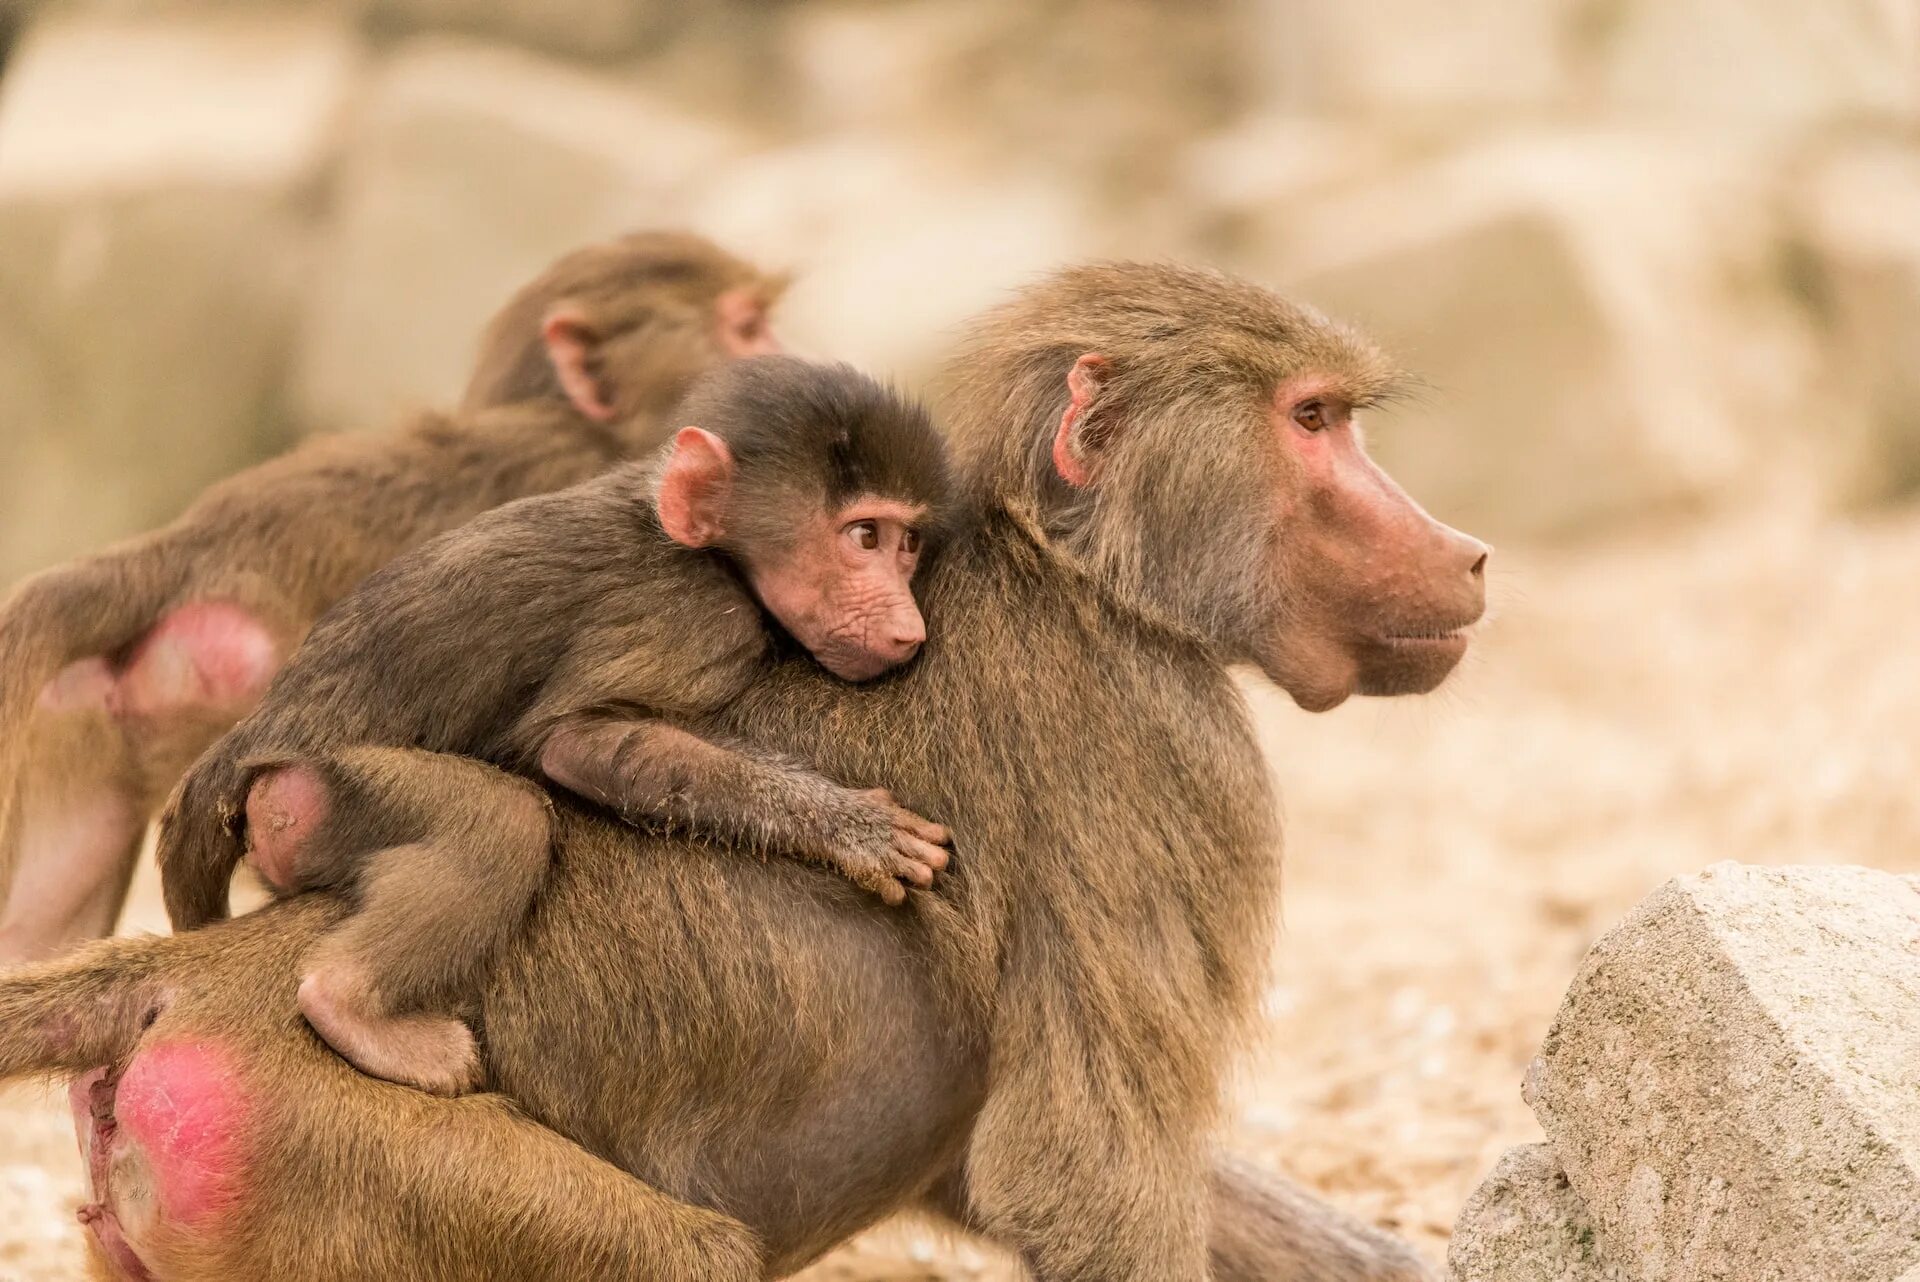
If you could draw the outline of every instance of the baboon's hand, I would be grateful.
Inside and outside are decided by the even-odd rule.
[[[850,809],[825,850],[826,861],[848,879],[880,896],[886,904],[897,905],[905,901],[907,885],[925,888],[932,883],[935,872],[948,866],[951,835],[945,826],[931,822],[898,804],[885,788],[850,792]]]

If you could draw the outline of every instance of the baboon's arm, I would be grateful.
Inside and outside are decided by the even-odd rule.
[[[663,719],[581,714],[563,721],[547,739],[539,756],[542,771],[556,784],[620,813],[631,822],[652,818],[764,851],[793,855],[825,864],[892,904],[904,901],[906,884],[925,887],[947,862],[947,830],[896,804],[884,790],[853,790],[786,759],[758,751],[721,745]]]

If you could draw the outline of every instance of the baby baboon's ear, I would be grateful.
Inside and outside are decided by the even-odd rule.
[[[670,538],[690,548],[714,547],[724,535],[724,515],[733,477],[733,458],[724,440],[698,427],[688,426],[677,432],[658,490],[657,509],[661,525]]]

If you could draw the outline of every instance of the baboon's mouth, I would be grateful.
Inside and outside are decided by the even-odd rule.
[[[1399,631],[1384,633],[1381,638],[1382,642],[1392,648],[1418,650],[1431,649],[1464,648],[1470,639],[1468,629],[1462,628]]]
[[[1359,661],[1358,693],[1372,695],[1423,694],[1438,686],[1464,657],[1471,637],[1471,625],[1453,627],[1403,628],[1382,631],[1359,645],[1356,656]]]

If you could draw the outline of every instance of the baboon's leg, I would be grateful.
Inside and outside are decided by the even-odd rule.
[[[109,934],[118,919],[149,820],[186,766],[258,700],[286,648],[253,613],[231,604],[205,601],[170,610],[123,658],[92,657],[69,664],[42,688],[29,726],[10,833],[0,833],[0,869],[13,868],[0,921],[0,965],[50,956],[81,941]]]
[[[0,1082],[61,1072],[80,1074],[70,1094],[91,1193],[81,1217],[121,1276],[180,1282],[273,1278],[301,1282],[618,1282],[754,1282],[764,1276],[763,1252],[753,1232],[731,1217],[668,1196],[532,1121],[496,1095],[444,1100],[365,1078],[258,1008],[264,994],[277,1010],[291,983],[291,964],[332,910],[318,901],[277,907],[184,936],[101,940],[60,959],[0,974]]]
[[[1236,1157],[1217,1157],[1208,1176],[1208,1253],[1210,1282],[1432,1282],[1434,1276],[1405,1243],[1326,1204],[1285,1179]],[[994,1238],[969,1205],[964,1175],[957,1170],[930,1189],[925,1208],[964,1228]]]
[[[277,885],[350,884],[357,890],[359,910],[309,953],[299,994],[302,1012],[329,1044],[366,1073],[446,1095],[476,1087],[481,1070],[473,1035],[463,1023],[443,1012],[474,987],[501,946],[524,921],[550,860],[551,836],[546,796],[531,783],[471,759],[404,749],[356,749],[318,764],[296,763],[263,772],[249,792],[248,825],[253,855]],[[381,849],[376,844],[381,833],[410,836],[404,843]]]
[[[60,958],[0,971],[0,1081],[65,1072],[79,1072],[122,1060],[165,1006],[166,990],[160,979],[176,946],[173,937],[146,937],[95,941]]]
[[[1069,1082],[1046,1097],[1035,1091],[1031,1081],[1015,1083],[1011,1091],[1004,1080],[996,1082],[977,1121],[966,1161],[969,1213],[987,1234],[1017,1253],[1038,1282],[1207,1282],[1204,1171],[1187,1138],[1144,1126],[1130,1132]]]
[[[308,1096],[307,1122],[292,1129],[311,1138],[280,1144],[281,1164],[265,1175],[274,1195],[264,1210],[256,1269],[221,1275],[340,1282],[586,1282],[760,1282],[767,1266],[755,1233],[730,1216],[668,1196],[520,1114],[497,1096],[442,1100],[356,1077],[345,1090]],[[317,1257],[311,1246],[316,1224],[325,1225],[332,1240]],[[324,1184],[323,1204],[316,1207],[303,1190]],[[298,1080],[286,1084],[298,1092],[311,1083]]]
[[[11,859],[0,859],[0,869],[11,863],[13,874],[0,915],[0,966],[38,960],[111,932],[122,908],[148,822],[125,735],[100,702],[88,707],[88,673],[76,665],[49,687],[49,694],[78,706],[43,706],[29,723],[22,773],[9,784],[16,789],[13,831],[0,837],[12,844]]]

